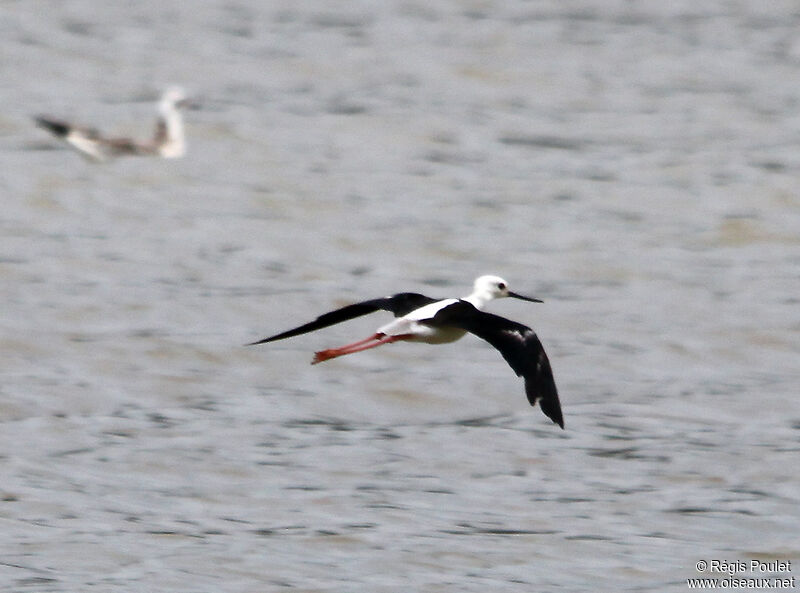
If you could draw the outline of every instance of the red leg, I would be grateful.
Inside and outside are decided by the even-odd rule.
[[[341,347],[328,349],[316,352],[311,364],[317,364],[333,358],[366,350],[397,341],[406,340],[413,336],[407,334],[392,336],[377,333],[372,336],[363,340],[350,344]]]

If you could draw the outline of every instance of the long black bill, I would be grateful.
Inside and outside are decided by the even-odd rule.
[[[511,297],[530,302],[543,303],[543,301],[539,299],[525,296],[512,292],[508,291],[508,296]]]

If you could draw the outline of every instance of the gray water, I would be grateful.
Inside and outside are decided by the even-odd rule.
[[[800,274],[800,35],[796,2],[367,1],[353,2],[71,2],[28,0],[0,4],[0,166],[2,170],[0,364],[0,586],[4,591],[349,592],[447,591],[684,591],[700,560],[800,560],[799,278]],[[349,302],[407,290],[443,297],[464,295],[483,272],[503,275],[516,291],[544,298],[544,305],[500,300],[490,310],[535,327],[551,357],[567,426],[563,432],[526,403],[521,382],[492,348],[472,336],[450,346],[394,345],[310,367],[312,352],[364,337],[387,320],[378,314],[289,341],[251,348],[241,346]],[[187,114],[189,152],[183,160],[129,159],[93,166],[34,127],[29,116],[45,112],[120,133],[148,137],[158,94],[174,82],[189,89],[201,106]]]

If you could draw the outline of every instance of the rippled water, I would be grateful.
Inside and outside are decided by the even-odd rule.
[[[0,135],[2,157],[0,395],[0,585],[8,591],[358,591],[683,590],[699,559],[800,559],[797,460],[800,447],[798,278],[800,274],[800,117],[800,15],[794,2],[356,2],[344,6],[310,2],[70,3],[4,2]],[[535,327],[551,356],[566,418],[563,432],[526,404],[521,383],[492,349],[473,337],[444,348],[397,344],[310,368],[312,351],[364,337],[385,320],[376,315],[300,338],[256,348],[241,345],[349,302],[408,289],[440,297],[466,294],[476,274],[501,273],[520,292],[541,296],[546,303],[494,302],[491,310]],[[30,115],[49,112],[114,132],[148,136],[158,93],[168,84],[181,83],[200,99],[201,108],[188,114],[189,154],[181,161],[132,159],[91,166],[32,126]]]

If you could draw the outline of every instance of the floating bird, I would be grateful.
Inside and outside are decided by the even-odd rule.
[[[104,161],[113,157],[129,155],[142,155],[159,156],[165,158],[179,158],[185,154],[186,147],[181,109],[193,105],[180,87],[170,87],[162,96],[158,105],[158,116],[155,133],[150,141],[138,142],[130,138],[109,138],[102,136],[96,129],[79,127],[67,122],[45,116],[38,116],[34,118],[38,125],[64,141],[83,156],[94,161]]]
[[[249,344],[254,345],[276,341],[314,331],[380,310],[390,311],[396,318],[366,339],[339,347],[316,352],[311,364],[316,364],[330,359],[399,341],[407,341],[440,344],[456,341],[469,332],[488,342],[498,350],[518,376],[524,377],[526,394],[531,406],[539,404],[543,413],[562,428],[564,424],[559,400],[550,363],[541,343],[534,331],[525,325],[483,311],[486,305],[494,299],[510,297],[532,302],[543,302],[510,291],[506,281],[496,276],[487,275],[476,278],[471,295],[460,299],[454,298],[439,300],[416,293],[399,293],[392,296],[359,302],[324,314],[304,325]]]

